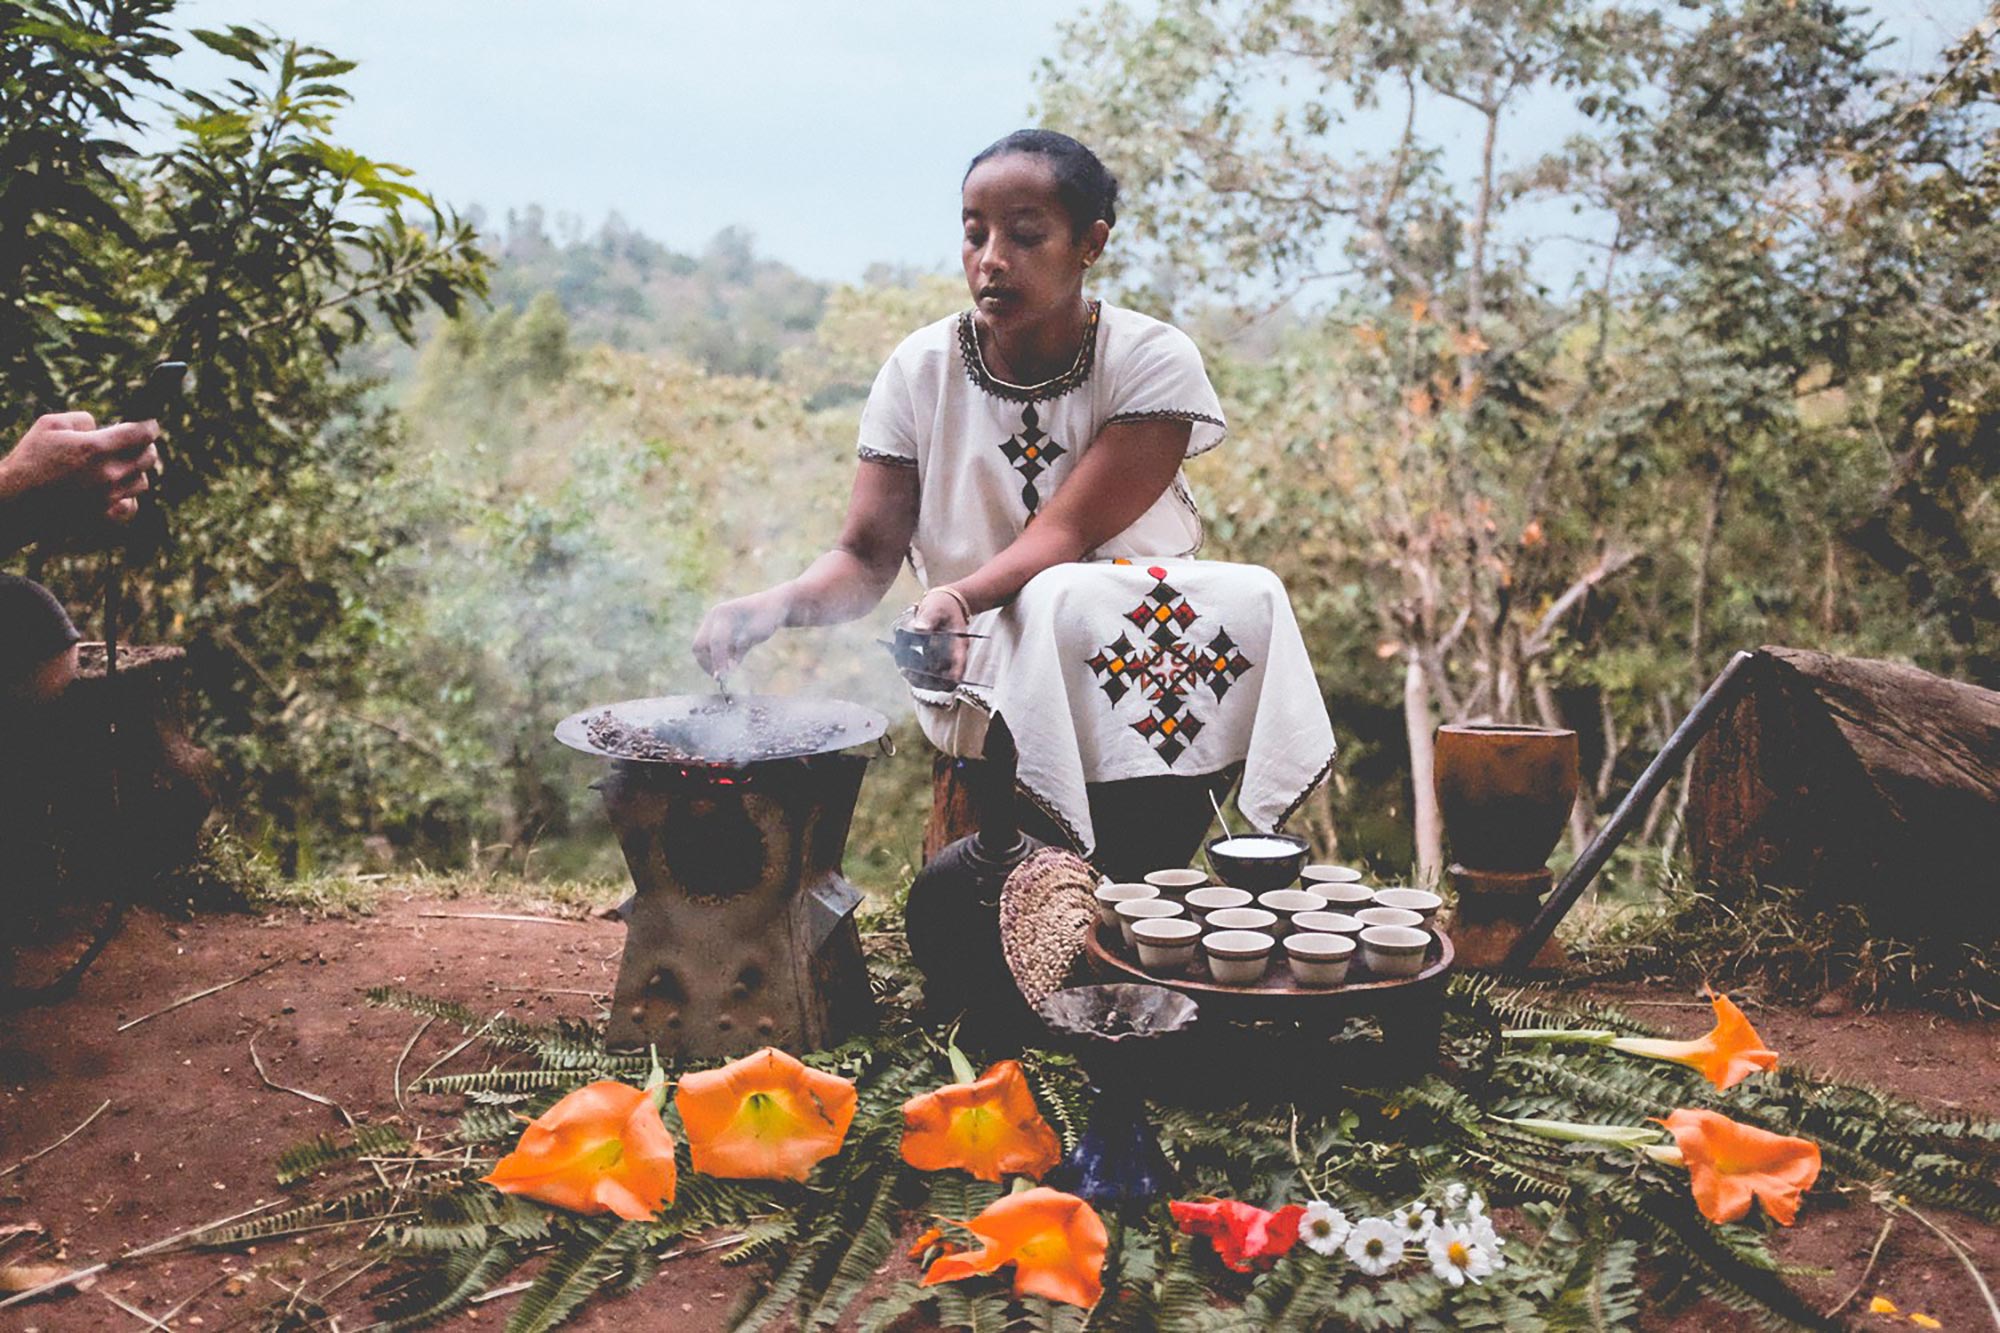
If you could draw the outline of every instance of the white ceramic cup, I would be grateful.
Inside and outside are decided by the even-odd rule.
[[[1136,938],[1133,932],[1133,925],[1138,920],[1184,916],[1184,910],[1181,904],[1158,898],[1145,899],[1132,899],[1118,903],[1116,909],[1122,934],[1127,948],[1136,948]]]
[[[1257,906],[1275,914],[1278,919],[1275,934],[1281,939],[1293,929],[1292,918],[1299,913],[1325,910],[1327,900],[1317,893],[1298,889],[1270,890],[1258,895]]]
[[[1253,906],[1254,896],[1248,891],[1226,886],[1209,886],[1190,890],[1184,900],[1189,913],[1205,923],[1207,915],[1213,911]]]
[[[1252,985],[1261,980],[1276,942],[1268,933],[1252,930],[1224,930],[1203,935],[1202,944],[1208,960],[1209,971],[1216,982],[1227,985]]]
[[[1253,907],[1239,907],[1208,911],[1204,925],[1213,931],[1252,931],[1269,933],[1278,921],[1276,914],[1264,909]]]
[[[1359,869],[1341,865],[1318,863],[1309,863],[1302,867],[1301,880],[1308,887],[1321,883],[1358,883],[1364,876]]]
[[[1292,918],[1294,932],[1323,933],[1352,937],[1357,936],[1365,925],[1356,917],[1345,912],[1319,911],[1299,913]]]
[[[1413,927],[1389,925],[1367,927],[1360,934],[1360,956],[1364,966],[1377,977],[1392,978],[1413,976],[1420,972],[1430,943],[1430,932]]]
[[[1116,907],[1120,902],[1157,898],[1160,892],[1156,887],[1142,883],[1129,882],[1102,884],[1093,892],[1100,921],[1107,926],[1119,926],[1119,920],[1116,914]]]
[[[1133,921],[1132,930],[1141,966],[1157,974],[1186,973],[1192,969],[1201,928],[1196,922],[1183,917],[1157,917]]]
[[[1298,931],[1286,937],[1284,942],[1289,970],[1300,985],[1308,987],[1327,987],[1343,984],[1357,947],[1354,940],[1344,935]]]
[[[1209,878],[1204,872],[1189,868],[1155,870],[1144,875],[1144,882],[1157,888],[1163,896],[1181,899],[1191,890],[1199,888],[1209,883]]]
[[[1366,927],[1422,927],[1424,918],[1418,913],[1397,907],[1373,906],[1361,909],[1352,913]]]
[[[1416,912],[1427,924],[1433,918],[1443,903],[1441,896],[1433,892],[1412,887],[1381,887],[1374,892],[1374,905],[1382,907]]]
[[[1327,899],[1330,910],[1350,912],[1357,908],[1373,905],[1373,890],[1359,883],[1319,881],[1313,884],[1310,890]]]

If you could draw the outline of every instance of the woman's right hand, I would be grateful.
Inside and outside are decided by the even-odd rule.
[[[693,646],[694,657],[704,672],[712,677],[720,677],[730,672],[750,649],[770,638],[787,622],[790,601],[783,586],[719,604],[708,611],[697,630]]]

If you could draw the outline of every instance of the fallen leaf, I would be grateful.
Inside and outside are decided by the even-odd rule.
[[[21,1264],[0,1266],[0,1292],[17,1293],[35,1289],[60,1278],[69,1270],[57,1265],[42,1265]]]

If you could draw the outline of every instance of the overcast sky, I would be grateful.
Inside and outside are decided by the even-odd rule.
[[[338,127],[342,143],[416,169],[419,182],[455,206],[482,205],[492,216],[528,203],[578,215],[591,227],[614,209],[635,227],[678,249],[691,250],[732,223],[754,231],[760,251],[823,279],[852,280],[876,260],[956,270],[958,180],[971,153],[1024,122],[1037,65],[1056,51],[1058,23],[1090,8],[1087,0],[1010,0],[1002,6],[936,0],[205,0],[187,0],[174,15],[184,28],[259,22],[362,63],[345,81],[356,97]],[[1923,61],[1985,10],[1982,0],[1893,0],[1877,6],[1900,45],[1884,61],[1898,70]],[[197,46],[181,73],[197,85],[214,82],[227,63]]]

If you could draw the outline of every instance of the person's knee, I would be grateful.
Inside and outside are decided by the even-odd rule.
[[[81,637],[64,608],[48,590],[27,579],[0,573],[0,700],[15,706],[47,703],[62,695],[77,675],[77,645]]]

